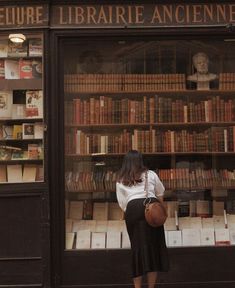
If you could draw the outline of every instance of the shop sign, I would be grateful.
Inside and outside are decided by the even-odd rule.
[[[54,6],[52,12],[52,26],[57,27],[67,27],[71,26],[84,27],[120,27],[136,27],[140,26],[153,27],[176,26],[190,26],[217,25],[235,23],[235,3],[217,4],[181,4],[133,5],[72,5]]]
[[[32,27],[43,27],[48,26],[48,5],[36,5],[26,6],[20,5],[18,6],[4,6],[0,7],[0,29],[13,28],[13,29],[17,28]]]
[[[93,28],[108,27],[167,27],[215,25],[225,25],[235,23],[235,2],[223,4],[218,3],[188,4],[147,4],[139,5],[135,4],[127,5],[50,5],[51,12],[50,27],[55,28],[76,28],[89,27]],[[0,29],[38,27],[48,27],[49,23],[49,8],[47,4],[43,5],[34,5],[28,6],[24,5],[14,6],[4,6],[0,7]]]

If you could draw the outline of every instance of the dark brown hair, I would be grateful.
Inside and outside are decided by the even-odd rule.
[[[141,174],[147,170],[143,163],[143,158],[141,153],[136,150],[130,150],[125,156],[123,161],[122,166],[118,174],[118,182],[120,182],[127,186],[132,186],[138,183],[142,182],[141,175]]]

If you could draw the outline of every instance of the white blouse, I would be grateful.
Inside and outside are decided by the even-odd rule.
[[[144,190],[145,182],[145,173],[143,173],[141,177],[143,181],[132,186],[126,186],[121,183],[117,182],[116,185],[116,192],[118,203],[120,207],[125,212],[128,202],[134,199],[145,198],[146,198],[146,194]],[[159,196],[163,196],[164,194],[165,189],[157,174],[153,171],[152,170],[148,170],[148,197],[153,197],[157,198]]]

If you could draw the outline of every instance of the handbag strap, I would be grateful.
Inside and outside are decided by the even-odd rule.
[[[145,183],[144,190],[146,194],[146,198],[148,198],[148,172],[146,169],[145,176]]]
[[[143,202],[143,205],[147,207],[151,202],[151,198],[148,198],[148,171],[146,171],[145,174],[145,181],[144,190],[146,194],[146,197]]]

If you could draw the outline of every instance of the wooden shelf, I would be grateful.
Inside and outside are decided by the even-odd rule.
[[[20,56],[15,56],[1,57],[1,59],[6,60],[13,60],[28,59],[42,59],[42,55],[40,56],[22,56],[18,55]]]
[[[0,79],[0,90],[33,90],[42,89],[42,79]]]
[[[41,159],[15,159],[11,160],[0,160],[0,164],[6,165],[13,164],[11,165],[18,164],[26,164],[24,163],[28,164],[26,163],[33,164],[39,164],[43,162],[45,160]]]
[[[35,143],[41,142],[44,140],[42,139],[0,139],[0,148],[2,144],[7,143],[13,143],[24,142],[28,143],[26,142]]]
[[[166,192],[169,191],[183,190],[188,191],[194,191],[192,192],[198,191],[198,192],[206,190],[219,189],[224,189],[228,190],[231,189],[235,189],[235,186],[212,186],[208,187],[204,186],[206,187],[180,187],[170,188],[166,188]],[[116,193],[116,190],[89,190],[87,191],[81,190],[79,191],[66,191],[66,193],[72,193],[70,194],[77,193],[98,193],[96,192],[105,193]]]
[[[167,126],[174,127],[181,127],[181,126],[185,127],[190,126],[188,127],[195,126],[200,126],[198,125],[205,126],[222,126],[235,125],[235,122],[194,122],[186,123],[180,122],[174,123],[169,122],[165,123],[134,123],[130,124],[130,123],[110,124],[65,124],[65,128],[77,128],[90,129],[90,130],[94,129],[113,128],[122,128],[141,127],[147,127],[151,126],[156,127],[169,127]]]
[[[191,155],[197,155],[214,156],[218,156],[235,155],[235,152],[195,152],[191,151],[193,152],[165,152],[147,153],[141,153],[145,156],[164,156]],[[81,155],[75,154],[66,154],[65,157],[72,158],[80,158],[99,157],[122,157],[126,154],[124,153],[96,153],[92,154],[85,154]]]
[[[20,118],[16,119],[8,118],[0,118],[0,124],[1,122],[9,124],[13,123],[12,124],[18,123],[16,124],[21,123],[28,123],[43,122],[43,119],[41,118]]]
[[[96,95],[98,96],[102,94],[103,95],[111,94],[112,95],[114,94],[118,96],[123,96],[123,94],[131,94],[129,95],[135,94],[136,96],[145,94],[156,95],[160,94],[161,95],[167,95],[172,96],[176,95],[183,96],[189,96],[195,94],[205,96],[209,96],[222,95],[220,94],[226,95],[230,95],[235,93],[235,90],[211,90],[205,91],[191,90],[187,89],[189,90],[167,90],[169,91],[163,90],[148,90],[128,91],[89,91],[69,92],[64,92],[65,98],[69,97],[80,96],[85,95],[83,96],[92,95]]]

